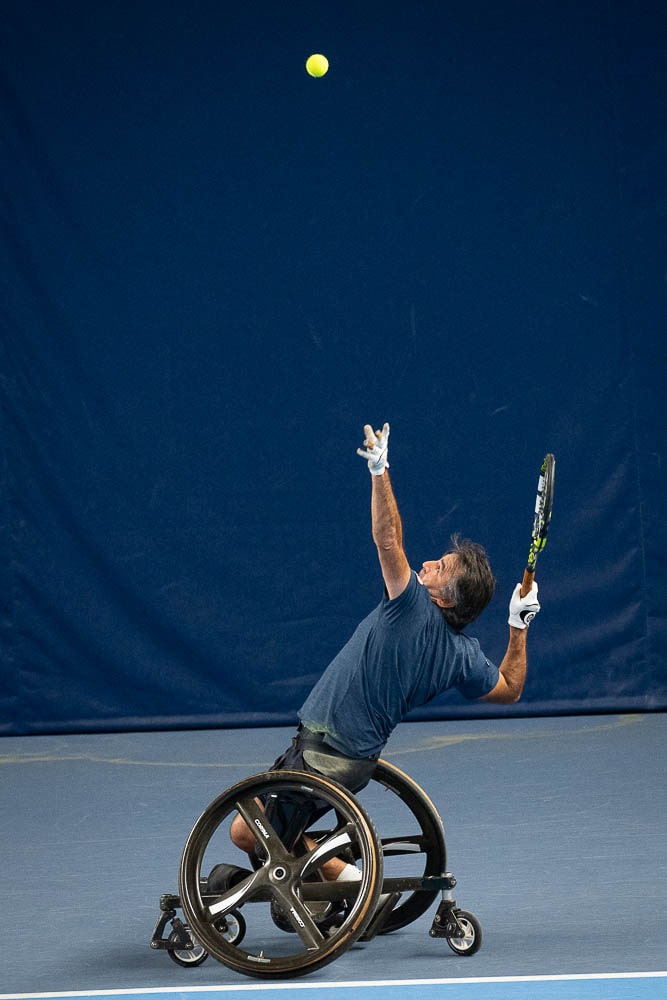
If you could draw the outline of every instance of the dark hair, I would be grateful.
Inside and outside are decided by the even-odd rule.
[[[452,548],[448,551],[456,554],[458,571],[455,577],[443,590],[443,597],[456,602],[453,607],[441,608],[442,614],[450,626],[456,631],[460,631],[478,617],[488,604],[495,590],[495,582],[485,549],[480,545],[467,539],[461,539],[456,534],[451,537]]]

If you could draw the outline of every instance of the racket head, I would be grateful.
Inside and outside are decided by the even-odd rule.
[[[526,568],[526,572],[534,574],[538,556],[546,544],[548,530],[552,512],[555,475],[555,459],[553,454],[549,453],[544,457],[541,467],[538,483],[530,548]]]

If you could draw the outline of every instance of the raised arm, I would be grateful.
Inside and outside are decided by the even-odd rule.
[[[358,454],[367,459],[372,481],[371,512],[373,539],[376,545],[382,573],[388,595],[392,599],[400,595],[409,583],[411,572],[403,547],[402,524],[389,476],[387,456],[389,425],[385,423],[382,431],[374,432],[370,425],[365,426],[365,450],[358,449]]]
[[[520,595],[521,584],[517,584],[510,602],[509,629],[509,640],[504,657],[499,667],[500,677],[494,688],[482,700],[497,703],[514,703],[520,699],[526,678],[527,668],[527,640],[528,626],[540,609],[537,583],[533,582],[531,589],[522,599]]]

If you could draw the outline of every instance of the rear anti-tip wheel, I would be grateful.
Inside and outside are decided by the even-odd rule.
[[[470,956],[476,953],[482,945],[482,931],[480,923],[474,915],[467,911],[456,909],[454,912],[457,919],[463,930],[463,936],[459,937],[447,937],[446,940],[449,946],[456,954],[461,955]]]

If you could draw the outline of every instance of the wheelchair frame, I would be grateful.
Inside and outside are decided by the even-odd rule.
[[[288,978],[308,974],[336,959],[354,943],[398,930],[422,916],[440,896],[440,901],[429,932],[431,937],[444,938],[455,954],[470,956],[479,949],[482,939],[481,925],[473,914],[458,907],[453,895],[456,879],[447,869],[444,824],[430,798],[416,782],[394,765],[380,759],[371,779],[402,801],[416,821],[420,832],[380,838],[366,809],[355,796],[337,782],[309,772],[277,771],[254,775],[229,788],[208,805],[191,830],[181,858],[178,895],[166,894],[160,898],[160,912],[150,945],[163,950],[180,966],[199,966],[209,954],[233,970],[257,978]],[[202,870],[206,851],[221,825],[237,811],[244,817],[266,859],[254,872],[240,870],[240,882],[221,891],[211,892]],[[315,848],[302,845],[299,853],[287,851],[268,821],[256,798],[272,794],[318,797],[328,803],[336,823],[331,828],[306,831]],[[267,928],[293,932],[294,952],[286,954],[283,936],[276,953],[266,951],[272,946],[263,940],[261,947],[241,948],[247,929],[244,907],[264,903],[272,919]],[[337,856],[361,864],[360,882],[326,882],[319,875],[319,866]],[[424,855],[423,871],[415,876],[384,877],[385,858]],[[182,908],[185,920],[176,914]]]

